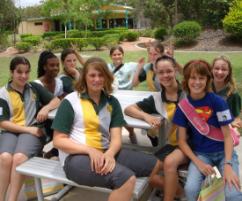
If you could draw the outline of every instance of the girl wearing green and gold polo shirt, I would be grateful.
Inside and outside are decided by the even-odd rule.
[[[59,149],[59,157],[65,172],[68,179],[72,180],[81,185],[104,187],[113,189],[109,197],[108,201],[130,201],[135,184],[135,177],[149,176],[155,167],[159,167],[160,163],[151,155],[121,148],[121,130],[125,123],[120,104],[116,98],[111,95],[112,87],[113,77],[106,64],[101,58],[90,58],[85,62],[81,78],[76,85],[76,91],[66,96],[63,100],[58,110],[52,126],[54,130],[54,136],[53,143],[55,147]]]
[[[15,201],[18,199],[18,195],[24,181],[25,176],[16,172],[16,166],[17,166],[27,160],[31,157],[40,154],[43,147],[44,139],[43,124],[47,117],[49,111],[54,109],[59,106],[60,101],[58,98],[54,98],[52,94],[48,92],[48,90],[36,83],[32,82],[28,82],[30,70],[30,62],[24,57],[14,57],[10,63],[10,71],[11,79],[5,86],[0,89],[0,129],[1,127],[0,141],[0,201],[4,201],[8,189],[9,189],[8,200],[11,201]]]

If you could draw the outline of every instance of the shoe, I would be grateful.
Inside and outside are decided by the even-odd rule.
[[[130,134],[132,133],[129,133],[129,137],[131,144],[137,144],[138,143],[137,140],[136,134],[134,133]]]
[[[159,146],[158,145],[158,137],[154,136],[154,137],[147,134],[147,135],[150,140],[153,147]]]

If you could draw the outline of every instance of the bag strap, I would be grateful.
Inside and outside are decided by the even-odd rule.
[[[121,68],[124,64],[123,63],[121,64],[114,69],[113,74],[113,75],[121,69]]]
[[[189,102],[187,98],[183,98],[178,104],[180,108],[190,122],[198,131],[200,133],[203,135],[208,135],[210,130],[209,126],[206,121],[205,121],[196,113],[195,109]]]

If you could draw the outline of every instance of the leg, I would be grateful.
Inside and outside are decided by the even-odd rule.
[[[164,161],[164,187],[165,185],[164,194],[164,201],[173,201],[174,198],[176,194],[179,196],[181,196],[184,192],[181,186],[178,181],[178,175],[177,170],[179,166],[188,162],[188,159],[183,153],[180,149],[175,149],[172,153],[167,156]]]
[[[205,177],[200,171],[195,164],[191,161],[188,169],[188,173],[187,180],[185,186],[185,193],[188,201],[197,201],[199,193],[200,192],[202,183],[205,178]],[[197,153],[197,157],[201,160],[208,164],[212,164],[212,163],[209,159],[209,158],[203,155],[198,155]]]
[[[137,144],[137,138],[135,133],[134,132],[134,128],[130,127],[125,126],[127,127],[125,127],[126,129],[129,133],[129,138],[131,143],[133,144]]]
[[[112,191],[109,197],[108,201],[130,201],[132,197],[132,194],[134,190],[136,180],[135,176],[133,176],[129,178],[128,181],[127,181],[119,188]]]
[[[0,154],[0,176],[1,180],[0,185],[0,201],[4,201],[5,199],[6,193],[9,185],[11,172],[12,162],[12,154],[4,152]]]
[[[28,159],[29,158],[25,155],[21,153],[16,153],[18,154],[14,154],[13,158],[13,162],[11,176],[10,184],[9,195],[9,201],[16,201],[17,199],[22,186],[25,178],[25,176],[16,172],[16,167]]]
[[[164,188],[164,177],[160,175],[160,174],[163,169],[163,163],[160,161],[158,161],[155,166],[152,172],[151,173],[150,177],[149,182],[152,187],[161,189],[162,191]]]
[[[231,189],[226,183],[225,188],[225,196],[226,200],[231,201],[235,201],[242,200],[242,192],[236,190],[236,188],[232,187]],[[239,178],[239,164],[238,157],[235,151],[234,150],[232,157],[232,166],[233,170]],[[223,175],[224,171],[224,156],[223,158],[220,162],[218,166],[218,168],[221,174]]]

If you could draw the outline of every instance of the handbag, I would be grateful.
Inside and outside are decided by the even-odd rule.
[[[182,111],[188,119],[193,126],[197,129],[199,133],[211,139],[218,141],[224,141],[224,137],[222,132],[220,128],[217,128],[213,126],[207,124],[207,122],[200,117],[196,112],[194,107],[190,103],[186,97],[179,102],[179,106]],[[231,136],[233,141],[234,146],[235,146],[239,145],[240,139],[239,140],[240,135],[237,129],[232,127],[233,126],[229,125],[230,131]]]
[[[221,176],[216,174],[214,177],[214,175],[210,175],[206,177],[202,185],[201,192],[200,190],[199,196],[197,201],[225,201],[224,184],[223,180]],[[218,172],[217,168],[215,166],[215,172]]]

